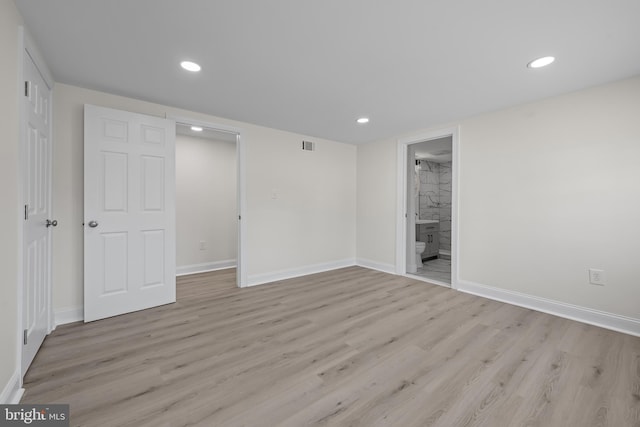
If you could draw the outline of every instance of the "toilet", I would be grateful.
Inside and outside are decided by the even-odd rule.
[[[423,266],[421,254],[425,251],[426,247],[426,242],[416,241],[415,245],[416,255],[416,266],[419,268]]]

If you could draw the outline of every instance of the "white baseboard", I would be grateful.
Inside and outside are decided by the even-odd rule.
[[[8,382],[3,389],[0,395],[0,404],[18,404],[25,390],[21,387],[20,374],[17,370],[11,377]]]
[[[468,293],[550,314],[624,333],[640,337],[640,319],[632,318],[557,301],[493,287],[475,283],[469,281],[459,280],[457,290]]]
[[[84,320],[84,316],[83,307],[71,307],[57,310],[56,309],[54,313],[55,327],[66,324]]]
[[[344,259],[346,260],[341,260],[318,264],[310,265],[298,268],[277,271],[263,274],[249,275],[246,287],[254,286],[297,277],[333,270],[356,265],[355,259]]]
[[[383,263],[378,262],[362,258],[357,258],[356,265],[366,268],[372,269],[391,274],[395,274],[395,265]]]
[[[200,273],[236,267],[236,259],[226,260],[204,263],[188,265],[184,266],[180,266],[176,268],[176,276],[186,275]]]

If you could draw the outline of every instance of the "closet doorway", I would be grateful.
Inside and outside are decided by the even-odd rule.
[[[240,130],[223,126],[180,118],[176,118],[176,269],[178,276],[235,268],[237,287],[243,287],[246,282],[244,278],[242,242],[244,228],[242,216],[244,208],[243,197],[243,149]]]

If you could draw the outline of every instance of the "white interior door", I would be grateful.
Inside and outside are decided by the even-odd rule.
[[[176,300],[175,277],[175,122],[171,120],[89,105],[85,105],[84,130],[84,317],[86,322],[170,303]]]
[[[23,69],[25,84],[24,108],[25,114],[23,140],[24,165],[23,192],[25,198],[23,240],[23,289],[22,302],[23,342],[21,366],[23,376],[25,374],[49,330],[51,271],[51,224],[50,220],[51,208],[51,156],[50,119],[51,91],[26,49],[23,56]]]

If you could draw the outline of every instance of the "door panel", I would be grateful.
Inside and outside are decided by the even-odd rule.
[[[170,120],[88,105],[85,107],[85,322],[175,302],[175,123]]]
[[[142,211],[155,211],[160,212],[164,210],[164,184],[165,180],[164,165],[164,158],[152,156],[142,156],[142,198],[143,202]]]
[[[128,280],[127,276],[128,264],[128,256],[127,252],[128,246],[128,238],[127,233],[102,233],[100,236],[102,240],[102,249],[100,256],[103,265],[102,284],[102,293],[98,295],[101,297],[121,293],[126,293],[128,290]]]
[[[102,193],[102,206],[104,211],[117,212],[127,212],[128,188],[128,155],[123,153],[101,152],[102,162],[102,173],[100,176],[100,185]]]
[[[143,232],[144,248],[144,272],[143,287],[160,286],[164,285],[163,268],[165,260],[164,261],[165,247],[164,230],[150,230]]]
[[[25,51],[23,69],[27,92],[24,98],[25,125],[23,147],[25,169],[24,167],[23,189],[25,208],[23,235],[23,294],[22,323],[24,332],[21,365],[22,375],[25,374],[49,330],[51,271],[51,228],[46,225],[51,216],[51,150],[49,108],[51,91],[27,51]]]

